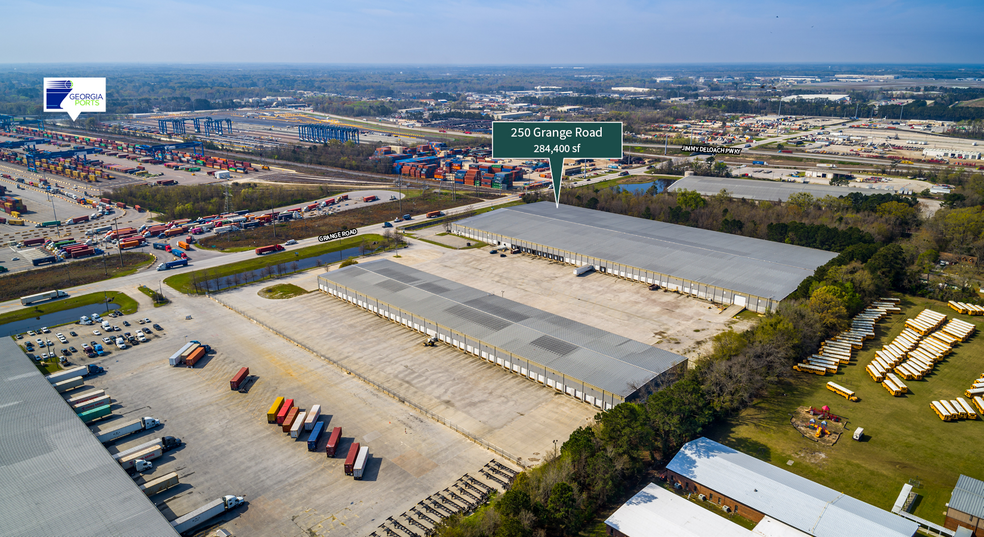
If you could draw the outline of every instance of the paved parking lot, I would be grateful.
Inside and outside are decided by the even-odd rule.
[[[88,380],[87,386],[106,390],[114,401],[114,413],[129,418],[150,416],[163,420],[164,426],[129,438],[109,448],[114,453],[163,435],[177,436],[187,444],[157,460],[148,479],[176,470],[182,484],[152,498],[170,520],[225,494],[246,495],[249,504],[226,515],[221,526],[240,536],[368,535],[390,516],[396,517],[429,495],[448,486],[467,472],[474,475],[494,454],[327,363],[206,298],[175,297],[175,303],[154,310],[140,294],[141,311],[132,317],[148,316],[166,328],[149,342],[127,350],[116,350],[108,359],[78,361],[106,366],[108,373]],[[328,460],[323,452],[307,452],[306,435],[295,441],[266,421],[266,411],[276,396],[294,397],[302,410],[321,403],[323,422],[343,428],[344,438],[335,459]],[[193,369],[168,367],[166,359],[189,338],[210,344],[216,350]],[[362,482],[343,475],[343,454],[355,440],[369,446],[372,459]],[[246,395],[230,390],[228,381],[242,365],[259,378]]]
[[[420,334],[331,297],[319,291],[286,300],[261,300],[255,294],[268,284],[250,286],[217,295],[217,300],[246,312],[250,316],[390,391],[455,425],[466,434],[494,445],[527,464],[539,463],[547,451],[554,448],[553,440],[564,441],[574,429],[588,423],[596,413],[596,409],[448,346],[424,347]],[[309,289],[317,287],[310,275],[290,281]]]

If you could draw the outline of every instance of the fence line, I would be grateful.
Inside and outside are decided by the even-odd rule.
[[[218,304],[227,308],[295,345],[341,369],[344,373],[352,375],[367,384],[387,395],[423,414],[429,418],[449,428],[475,443],[512,462],[521,468],[526,468],[520,458],[472,434],[466,430],[447,420],[443,417],[426,409],[395,391],[385,387],[336,361],[303,344],[298,342],[280,331],[258,320],[236,307],[226,304],[211,294],[207,296]]]

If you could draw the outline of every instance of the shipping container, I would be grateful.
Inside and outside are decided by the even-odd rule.
[[[83,393],[72,396],[65,400],[70,406],[78,404],[105,395],[105,390],[91,390]]]
[[[332,432],[327,443],[326,448],[326,453],[328,458],[332,458],[335,456],[335,452],[339,442],[340,442],[342,431],[342,427],[335,427]]]
[[[361,480],[368,461],[368,453],[369,449],[367,445],[360,448],[353,468],[352,474],[355,480]]]
[[[78,415],[84,423],[90,423],[103,418],[107,417],[111,415],[111,407],[109,404],[86,411]]]
[[[73,409],[78,415],[95,408],[106,405],[111,405],[112,401],[110,396],[104,395],[96,398],[72,405]]]
[[[313,430],[315,423],[317,423],[320,417],[321,409],[321,405],[313,405],[310,410],[309,410],[305,419],[304,429],[308,431]]]
[[[194,367],[199,360],[206,355],[206,350],[204,346],[200,346],[191,353],[185,360],[186,364],[188,368]]]
[[[242,367],[239,371],[230,381],[231,390],[238,390],[242,384],[245,379],[249,376],[249,367]]]
[[[74,389],[79,387],[83,385],[84,379],[80,376],[75,377],[58,382],[53,385],[58,393],[63,393]]]
[[[289,430],[291,438],[297,439],[303,430],[307,413],[302,411],[298,413],[296,417],[293,421],[291,426]]]
[[[179,480],[178,474],[175,472],[171,472],[162,476],[147,482],[139,486],[140,490],[149,497],[159,493],[178,484]]]
[[[312,431],[307,440],[307,447],[308,451],[316,451],[319,439],[321,434],[324,429],[324,422],[319,421],[314,424]]]
[[[284,420],[282,424],[282,431],[285,433],[289,433],[300,411],[299,411],[298,407],[291,407],[285,416]]]
[[[294,405],[294,399],[286,399],[283,403],[281,407],[278,411],[276,418],[276,423],[279,425],[283,425],[285,419],[288,413]]]
[[[347,456],[344,465],[344,471],[346,475],[353,475],[354,466],[355,462],[360,450],[360,444],[356,442],[351,445]]]
[[[277,417],[280,410],[284,403],[284,397],[277,397],[272,405],[268,411],[267,415],[268,423],[277,423]]]
[[[126,470],[133,468],[137,460],[149,461],[160,457],[163,453],[163,449],[160,445],[156,445],[129,455],[118,460],[122,468]]]

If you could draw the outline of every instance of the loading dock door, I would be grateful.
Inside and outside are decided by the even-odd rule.
[[[734,298],[734,304],[744,307],[748,304],[747,303],[746,297],[739,295],[735,295]]]

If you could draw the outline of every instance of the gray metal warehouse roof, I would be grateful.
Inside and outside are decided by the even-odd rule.
[[[984,518],[984,481],[979,480],[965,475],[960,475],[954,489],[949,503],[949,507],[956,510],[973,516],[979,518]]]
[[[790,195],[797,193],[804,192],[811,194],[816,198],[822,198],[829,195],[835,197],[843,196],[856,192],[866,195],[895,193],[894,190],[861,188],[857,187],[843,187],[827,185],[741,178],[729,178],[698,176],[687,176],[675,182],[666,189],[670,191],[687,190],[695,191],[703,195],[716,195],[724,188],[734,198],[742,198],[751,200],[780,201],[786,201]]]
[[[836,253],[741,236],[564,205],[558,208],[551,202],[539,202],[534,204],[498,209],[460,221],[456,224],[534,243],[760,297],[781,300],[794,291],[802,280],[812,275],[816,268],[836,257]]]
[[[706,438],[700,438],[686,444],[671,461],[667,469],[751,508],[816,537],[841,537],[848,535],[871,537],[912,537],[918,529],[918,524],[745,454]]]
[[[93,435],[12,339],[4,337],[0,343],[0,474],[0,535],[32,537],[54,535],[121,536],[177,536],[166,519]]]
[[[679,355],[473,288],[384,259],[349,266],[323,275],[318,279],[333,282],[513,354],[527,359],[611,393],[626,397],[655,377],[687,359]]]

